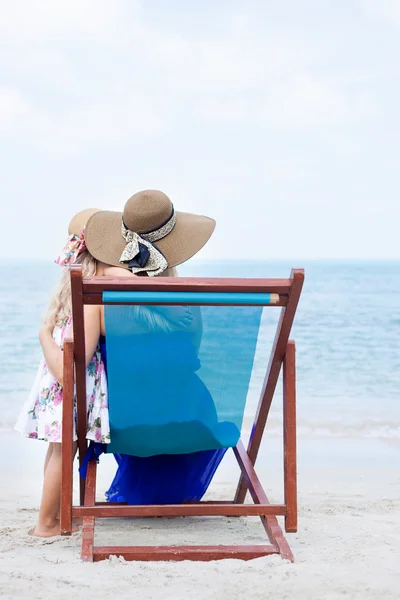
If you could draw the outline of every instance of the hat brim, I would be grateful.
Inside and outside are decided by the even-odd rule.
[[[68,235],[74,235],[74,234],[79,236],[89,220],[94,214],[101,210],[97,208],[89,208],[81,211],[74,216],[71,221],[68,228]]]
[[[214,231],[216,224],[214,220],[208,217],[187,213],[177,212],[175,228],[168,235],[154,244],[164,255],[168,263],[168,267],[172,268],[184,263],[200,251],[210,238]],[[121,234],[122,212],[106,211],[100,211],[93,215],[86,224],[85,235],[86,246],[89,251],[97,260],[112,266],[117,266],[128,269],[127,265],[119,262],[122,253],[127,244]]]

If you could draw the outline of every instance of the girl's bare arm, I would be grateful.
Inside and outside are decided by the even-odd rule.
[[[52,336],[53,327],[45,324],[40,331],[39,338],[46,363],[49,370],[59,383],[63,386],[63,353],[61,349],[54,340]],[[99,306],[85,305],[84,310],[85,334],[86,366],[90,363],[97,346],[100,334],[100,313]],[[72,325],[70,329],[67,333],[67,336],[72,335]]]

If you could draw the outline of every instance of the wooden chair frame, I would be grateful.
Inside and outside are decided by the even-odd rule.
[[[64,345],[62,451],[61,535],[71,535],[73,517],[83,517],[82,544],[82,560],[91,562],[105,559],[111,555],[121,556],[128,560],[199,560],[203,561],[227,558],[251,559],[276,553],[293,562],[293,555],[276,517],[284,516],[286,532],[297,532],[296,413],[295,341],[289,339],[304,280],[304,270],[293,269],[289,279],[241,279],[133,278],[82,278],[81,266],[71,266],[71,284],[74,340],[66,338]],[[80,478],[80,506],[73,506],[73,456],[74,382],[76,386],[78,421],[77,428],[79,460],[81,465],[87,449],[86,432],[87,425],[84,320],[84,304],[104,304],[101,294],[105,291],[142,291],[257,292],[277,294],[275,304],[282,307],[275,338],[247,450],[241,440],[233,450],[241,472],[235,498],[230,501],[186,503],[178,505],[124,505],[96,501],[96,483],[97,461],[89,462],[86,481]],[[94,546],[95,518],[134,517],[173,516],[259,516],[269,539],[269,545],[208,546]],[[283,432],[284,454],[284,503],[270,504],[254,468],[282,364],[283,368]],[[248,490],[254,504],[243,504]]]

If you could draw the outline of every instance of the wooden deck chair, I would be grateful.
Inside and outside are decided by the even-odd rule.
[[[82,560],[99,561],[115,554],[129,560],[210,560],[227,558],[252,559],[271,554],[280,554],[282,558],[293,561],[293,555],[278,523],[277,516],[283,516],[286,532],[297,532],[296,429],[295,342],[289,338],[304,279],[304,270],[293,270],[289,279],[224,279],[150,278],[82,278],[81,267],[77,265],[71,268],[72,305],[74,339],[66,339],[64,345],[64,379],[61,516],[61,534],[71,535],[72,517],[83,518],[82,543]],[[202,365],[198,375],[209,389],[216,406],[217,420],[212,426],[206,423],[207,435],[193,428],[193,419],[188,423],[189,435],[185,434],[185,422],[174,437],[172,452],[187,452],[220,447],[232,447],[241,472],[235,497],[228,501],[185,503],[174,505],[138,505],[116,504],[96,501],[96,460],[89,461],[86,480],[80,479],[80,506],[73,506],[73,392],[76,384],[78,420],[77,424],[79,459],[81,464],[87,450],[86,428],[85,351],[83,307],[87,304],[105,305],[107,337],[118,334],[122,313],[126,323],[127,311],[138,305],[201,305],[204,325],[203,339],[199,354]],[[210,546],[94,546],[95,518],[134,517],[176,516],[259,516],[270,542],[264,545]],[[283,378],[284,501],[280,504],[270,504],[254,468],[282,365]],[[243,414],[263,307],[281,307],[278,325],[247,449],[243,445],[240,436]],[[108,373],[111,445],[123,438],[120,422],[117,426],[119,405],[124,405],[119,376],[112,378]],[[141,451],[141,441],[147,444],[145,455],[149,455],[161,436],[142,435],[140,417],[150,426],[148,415],[133,418],[131,434],[125,436],[132,445],[131,454]],[[164,437],[164,441],[154,450],[155,454],[168,450],[171,436]],[[107,361],[117,347],[107,346]],[[122,409],[123,419],[129,419],[126,404]],[[248,490],[254,503],[244,503]],[[232,328],[240,321],[240,335]]]

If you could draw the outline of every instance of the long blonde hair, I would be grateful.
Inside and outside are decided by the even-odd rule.
[[[71,291],[70,284],[70,269],[67,267],[63,267],[63,271],[57,287],[51,299],[45,319],[47,323],[53,326],[62,326],[72,313]],[[97,261],[86,248],[84,251],[80,253],[76,259],[75,264],[81,264],[83,277],[95,276],[97,269]]]
[[[63,267],[63,272],[57,287],[50,301],[45,320],[46,322],[54,327],[59,326],[63,326],[68,318],[72,315],[72,307],[70,281],[70,269],[67,267]],[[145,321],[151,330],[168,327],[166,320],[160,315],[150,310],[144,306],[134,306],[134,316],[142,321]],[[98,262],[86,248],[76,259],[75,264],[82,264],[82,277],[96,276]],[[169,268],[161,276],[168,277],[177,277],[178,275],[176,268]]]

